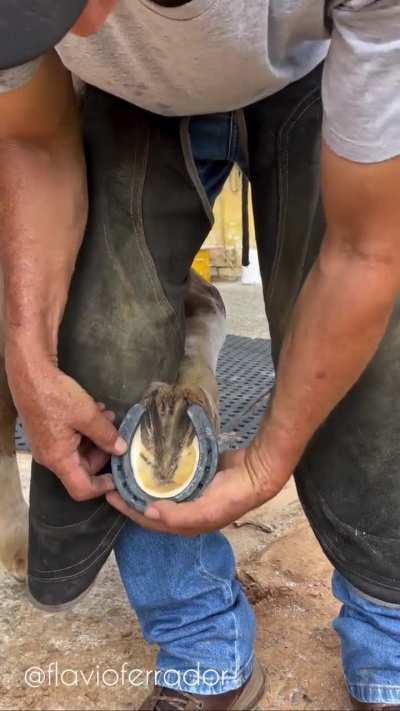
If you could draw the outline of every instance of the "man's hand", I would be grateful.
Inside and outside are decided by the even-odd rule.
[[[95,476],[106,464],[111,454],[122,454],[126,448],[126,444],[119,436],[112,422],[114,417],[112,412],[106,410],[104,404],[97,403],[72,379],[64,374],[51,362],[42,359],[36,363],[33,355],[29,363],[14,350],[6,349],[7,373],[12,394],[17,408],[22,418],[35,460],[56,474],[63,483],[72,498],[81,501],[98,497],[113,489],[113,483],[110,475]]]
[[[117,492],[107,494],[108,501],[123,514],[145,528],[161,532],[192,536],[221,529],[275,496],[282,488],[289,477],[282,474],[272,473],[268,459],[256,439],[249,448],[236,451],[228,452],[221,457],[220,470],[211,484],[200,498],[194,501],[185,503],[177,503],[169,501],[152,503],[146,510],[144,516],[137,512],[123,501]]]

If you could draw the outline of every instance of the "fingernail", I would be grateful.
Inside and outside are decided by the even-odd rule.
[[[156,508],[150,507],[145,510],[145,516],[150,519],[154,520],[158,520],[161,518],[160,513]]]
[[[109,421],[114,422],[116,418],[116,414],[112,411],[106,411],[105,410],[104,415]]]
[[[121,455],[125,453],[127,449],[127,444],[123,438],[122,437],[118,437],[115,443],[115,449],[116,453]]]

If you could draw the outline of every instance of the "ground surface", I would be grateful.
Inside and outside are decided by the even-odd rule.
[[[227,307],[228,327],[228,333],[234,335],[245,336],[255,338],[269,338],[269,330],[267,321],[265,317],[264,303],[261,286],[255,285],[243,285],[239,283],[219,282],[216,285],[220,291]]]
[[[258,624],[257,654],[269,676],[269,690],[259,706],[260,711],[271,709],[345,710],[349,708],[340,670],[338,641],[329,624],[338,609],[330,594],[330,566],[323,557],[301,513],[292,482],[273,502],[250,514],[226,531],[235,549],[240,577],[254,603]],[[50,615],[34,609],[28,602],[23,588],[0,570],[0,710],[75,710],[138,709],[146,690],[122,682],[121,670],[125,662],[127,669],[152,669],[155,652],[143,643],[138,625],[127,604],[114,561],[110,559],[100,575],[96,586],[80,604],[68,612]],[[266,336],[260,288],[229,285],[222,289],[228,308],[233,305],[235,314],[229,321],[231,333],[261,337]],[[26,486],[28,480],[29,456],[23,455],[19,459]],[[29,678],[24,675],[32,667],[41,668]],[[46,676],[41,683],[41,672]]]

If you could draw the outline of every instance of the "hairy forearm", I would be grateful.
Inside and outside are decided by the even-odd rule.
[[[44,144],[15,141],[3,141],[0,146],[0,259],[3,276],[5,330],[6,344],[16,344],[21,348],[55,357],[57,349],[57,334],[64,310],[69,287],[86,222],[87,206],[85,165],[80,140],[75,132],[63,134]]]
[[[278,369],[276,390],[269,410],[256,441],[261,457],[268,459],[270,470],[275,472],[277,477],[288,478],[298,462],[310,439],[332,410],[358,379],[376,351],[384,333],[391,314],[399,283],[397,266],[390,262],[348,252],[332,249],[328,246],[322,252],[306,282],[298,299],[284,343]]]

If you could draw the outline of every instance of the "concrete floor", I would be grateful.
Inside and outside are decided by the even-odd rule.
[[[269,330],[265,312],[262,290],[261,286],[255,285],[246,285],[239,282],[216,282],[215,284],[219,290],[223,298],[227,311],[227,319],[228,333],[234,335],[238,335],[256,338],[269,338]]]

